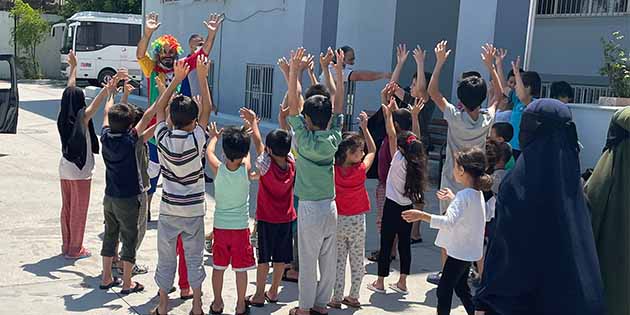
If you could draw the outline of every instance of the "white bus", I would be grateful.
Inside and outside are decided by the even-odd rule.
[[[128,69],[130,77],[137,81],[141,80],[142,74],[136,58],[136,47],[141,37],[142,27],[142,17],[138,15],[97,12],[77,12],[65,22],[53,25],[52,33],[63,30],[61,54],[61,72],[63,76],[67,77],[68,66],[67,61],[67,56],[70,50],[74,50],[79,63],[77,69],[77,79],[89,80],[91,84],[100,86],[100,83],[106,82],[115,74],[116,70],[123,67]]]

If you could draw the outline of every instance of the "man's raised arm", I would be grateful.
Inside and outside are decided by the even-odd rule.
[[[217,33],[224,19],[224,14],[211,13],[208,20],[203,22],[208,31],[207,37],[202,47],[204,53],[207,55],[212,51],[213,44]]]

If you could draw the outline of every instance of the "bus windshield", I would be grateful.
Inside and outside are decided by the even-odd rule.
[[[69,26],[65,28],[65,30],[64,35],[62,43],[61,52],[63,54],[68,54],[69,52],[73,47],[73,41],[75,26]]]

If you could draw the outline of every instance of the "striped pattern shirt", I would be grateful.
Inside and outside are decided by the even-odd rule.
[[[204,171],[202,163],[206,139],[204,130],[198,126],[191,132],[169,129],[163,120],[156,126],[155,135],[158,149],[160,166],[163,177],[163,190],[160,208],[160,214],[184,217],[194,217],[206,215]]]

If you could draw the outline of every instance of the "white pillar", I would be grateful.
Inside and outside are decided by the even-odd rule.
[[[466,71],[479,71],[486,78],[488,78],[488,74],[480,58],[481,46],[487,42],[491,43],[494,41],[495,27],[495,22],[497,11],[497,0],[477,0],[473,1],[460,1],[459,17],[456,43],[449,43],[449,47],[455,47],[455,49],[451,54],[449,62],[455,62],[453,77],[453,86],[451,98],[453,104],[457,104],[457,85],[462,73]]]

